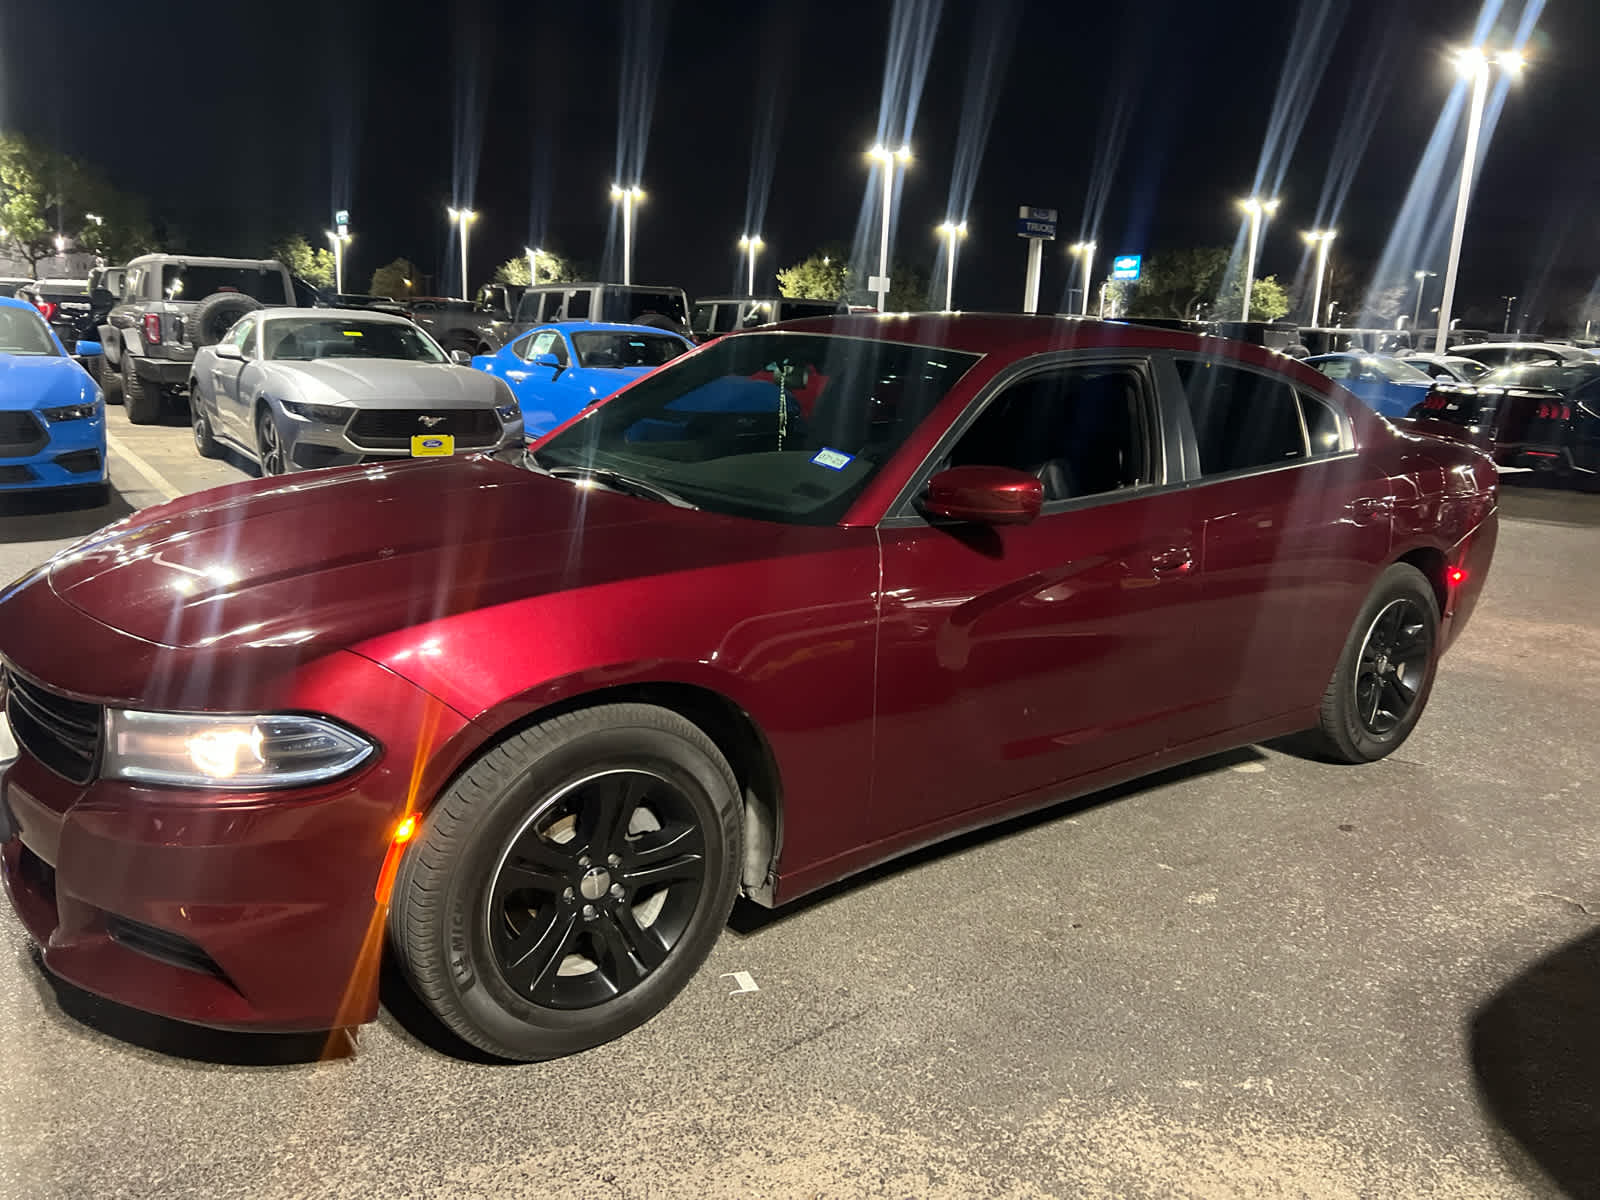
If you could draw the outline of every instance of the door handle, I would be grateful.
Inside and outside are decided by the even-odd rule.
[[[1354,501],[1351,506],[1352,512],[1358,520],[1367,520],[1387,512],[1390,506],[1389,498],[1369,497],[1362,497]]]
[[[1151,554],[1150,565],[1154,574],[1158,576],[1186,576],[1193,571],[1194,563],[1192,547],[1173,547]]]
[[[515,370],[506,370],[506,378],[512,380],[519,382],[526,380],[529,376],[527,372]]]

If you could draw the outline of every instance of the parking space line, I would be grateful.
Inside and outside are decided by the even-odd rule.
[[[167,480],[164,476],[140,456],[125,445],[108,430],[106,434],[108,447],[127,460],[148,483],[167,500],[173,500],[182,495],[181,491]]]

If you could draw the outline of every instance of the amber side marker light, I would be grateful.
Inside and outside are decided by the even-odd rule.
[[[386,854],[375,891],[375,900],[382,905],[388,903],[404,848],[415,836],[418,826],[418,819],[413,813],[403,818],[396,827]]]

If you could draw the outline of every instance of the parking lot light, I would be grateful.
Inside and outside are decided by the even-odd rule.
[[[644,190],[637,183],[627,186],[614,182],[611,186],[611,197],[614,203],[620,201],[622,205],[623,243],[623,285],[631,285],[631,273],[634,208],[645,196]]]
[[[343,294],[343,245],[348,243],[352,236],[348,233],[341,235],[331,231],[325,231],[326,236],[332,245],[335,259],[335,294]]]
[[[1491,61],[1512,76],[1520,77],[1526,63],[1520,51],[1508,50],[1496,54],[1492,60],[1482,46],[1459,49],[1454,56],[1458,73],[1472,83],[1472,95],[1450,251],[1446,268],[1434,349],[1438,353],[1447,353],[1451,309],[1458,276],[1459,262],[1477,158],[1490,73]]]
[[[913,157],[909,144],[904,144],[897,150],[892,151],[881,142],[874,144],[867,154],[868,158],[879,164],[883,173],[883,206],[881,226],[880,259],[878,278],[880,286],[874,289],[878,300],[878,312],[884,312],[887,308],[887,301],[889,266],[889,247],[895,166],[908,167]]]
[[[746,252],[748,259],[748,276],[747,295],[754,297],[754,284],[755,260],[760,250],[765,244],[762,238],[757,234],[745,234],[740,237],[738,244],[741,249]]]
[[[953,312],[953,281],[956,264],[957,242],[967,236],[967,226],[965,221],[958,222],[948,219],[937,227],[938,233],[947,240],[948,256],[944,312]]]
[[[1083,258],[1083,283],[1080,315],[1086,317],[1094,256],[1097,248],[1097,241],[1090,240],[1073,244],[1068,250],[1075,256]]]
[[[540,252],[539,248],[535,248],[525,247],[525,253],[528,259],[530,270],[530,287],[537,283],[537,257]]]
[[[1276,198],[1263,200],[1255,195],[1239,201],[1240,208],[1249,215],[1250,224],[1240,321],[1248,321],[1253,284],[1253,278],[1261,225],[1276,212],[1280,201]]]
[[[1311,310],[1313,323],[1320,309],[1329,251],[1333,239],[1338,235],[1335,230],[1311,230],[1302,233],[1302,237],[1308,244],[1317,247],[1316,275],[1313,302]]]
[[[475,211],[467,208],[458,209],[452,206],[446,206],[451,224],[460,226],[461,266],[461,300],[468,300],[468,235],[470,223],[476,219],[477,215]]]

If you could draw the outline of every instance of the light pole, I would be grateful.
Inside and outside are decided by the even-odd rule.
[[[1097,248],[1097,242],[1091,240],[1073,244],[1070,248],[1070,253],[1083,258],[1083,281],[1082,300],[1080,310],[1080,316],[1087,316],[1088,300],[1094,256]]]
[[[1458,73],[1472,79],[1472,97],[1451,246],[1445,276],[1436,338],[1435,351],[1442,354],[1447,352],[1450,315],[1457,278],[1464,231],[1472,187],[1488,84],[1490,60],[1481,46],[1458,51],[1456,58]],[[1525,62],[1520,53],[1507,51],[1496,55],[1495,62],[1511,75],[1520,74]]]
[[[412,293],[413,282],[410,278],[406,278],[402,281],[406,289],[406,296],[408,303]]]
[[[348,234],[341,235],[332,231],[326,231],[326,236],[332,245],[335,259],[335,295],[343,294],[343,246],[350,241],[352,235]]]
[[[530,286],[537,284],[537,256],[541,251],[537,248],[533,248],[525,247],[525,253],[528,259],[530,270]]]
[[[1303,238],[1309,245],[1317,246],[1316,277],[1312,310],[1313,322],[1320,309],[1328,255],[1331,242],[1338,234],[1333,230],[1314,230],[1301,233]]]
[[[634,207],[645,195],[643,188],[636,184],[625,186],[614,182],[611,187],[611,197],[614,202],[620,201],[622,205],[623,239],[623,285],[631,285],[632,240]]]
[[[759,235],[745,234],[739,238],[738,245],[748,258],[747,287],[747,293],[750,297],[754,298],[754,285],[755,263],[757,255],[764,245],[764,241]]]
[[[1250,223],[1242,305],[1240,321],[1249,321],[1250,302],[1253,286],[1253,276],[1261,226],[1264,217],[1269,218],[1276,212],[1279,202],[1276,198],[1264,201],[1255,196],[1239,201],[1240,208],[1250,216]]]
[[[948,219],[937,227],[937,231],[947,242],[948,256],[944,312],[953,312],[953,280],[955,271],[958,240],[967,237],[967,226],[965,221],[956,222]]]
[[[475,211],[465,208],[447,207],[450,222],[455,225],[459,225],[460,233],[461,265],[461,300],[468,300],[468,237],[469,225],[477,216]]]
[[[1513,304],[1518,297],[1514,295],[1501,297],[1506,301],[1505,315],[1503,327],[1503,333],[1509,334],[1509,328]]]
[[[879,142],[868,151],[868,157],[881,164],[883,176],[883,200],[882,211],[879,273],[868,285],[877,295],[879,313],[886,311],[889,286],[889,248],[895,165],[908,166],[912,159],[910,146],[904,144],[896,151],[891,151]]]
[[[1420,328],[1421,310],[1426,279],[1437,275],[1438,273],[1424,270],[1416,270],[1413,277],[1417,282],[1417,292],[1412,323],[1413,330]]]

